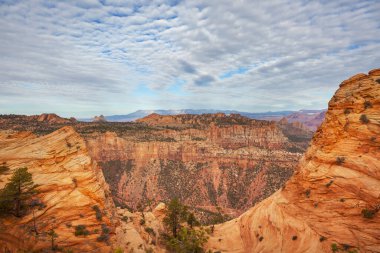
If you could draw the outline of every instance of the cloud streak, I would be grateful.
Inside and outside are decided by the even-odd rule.
[[[94,114],[119,114],[141,109],[153,109],[210,108],[252,111],[325,108],[329,99],[342,80],[358,72],[364,72],[377,67],[380,60],[380,25],[377,17],[380,10],[380,3],[376,1],[275,1],[226,1],[222,0],[200,1],[134,1],[102,0],[60,1],[31,0],[27,1],[0,1],[0,113],[40,113],[48,109],[66,116],[90,116]],[[183,81],[174,89],[169,88],[179,80]]]

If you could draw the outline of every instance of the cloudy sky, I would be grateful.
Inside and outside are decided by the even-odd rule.
[[[97,0],[63,1],[29,0],[22,1],[0,0],[0,113],[35,114],[45,112],[54,112],[64,116],[88,117],[97,114],[124,114],[139,109],[172,109],[193,108],[232,109],[251,112],[326,108],[329,100],[341,81],[356,73],[380,67],[380,1],[276,1],[211,0],[203,1],[156,0],[148,1]]]

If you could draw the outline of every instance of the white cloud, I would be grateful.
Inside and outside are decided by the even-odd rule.
[[[50,110],[64,115],[89,116],[94,113],[117,114],[148,108],[210,108],[255,111],[314,108],[324,108],[341,81],[351,75],[377,67],[380,60],[380,25],[377,17],[380,10],[380,3],[376,1],[331,1],[327,2],[283,1],[228,1],[222,0],[200,1],[137,1],[97,0],[46,2],[42,0],[3,2],[0,6],[0,96],[1,104],[0,113],[39,113],[45,109],[37,103],[44,103]],[[221,78],[224,74],[245,67],[244,73]],[[184,86],[171,89],[179,79]],[[148,87],[142,92],[137,92],[141,86]],[[13,101],[9,105],[2,101]]]

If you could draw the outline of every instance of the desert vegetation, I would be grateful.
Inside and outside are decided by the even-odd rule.
[[[22,217],[27,211],[32,197],[37,194],[36,190],[37,186],[33,182],[31,173],[28,172],[27,168],[23,167],[15,170],[10,179],[3,189],[0,190],[0,209],[4,215],[11,214],[17,217]]]
[[[165,233],[162,236],[163,241],[167,248],[168,252],[183,253],[191,252],[198,253],[202,253],[206,251],[202,248],[206,242],[208,237],[206,231],[201,227],[193,227],[198,223],[193,213],[189,212],[187,207],[180,203],[178,199],[173,199],[168,203],[164,219],[163,221],[166,229]]]
[[[362,114],[360,117],[360,121],[364,124],[368,124],[370,121],[367,116],[368,115]]]

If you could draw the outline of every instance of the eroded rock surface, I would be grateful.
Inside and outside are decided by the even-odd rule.
[[[79,134],[71,127],[65,127],[48,135],[37,137],[29,132],[17,132],[10,130],[0,132],[0,163],[7,166],[11,169],[0,176],[0,188],[4,187],[14,170],[21,167],[27,167],[33,177],[33,181],[39,185],[37,189],[39,193],[33,198],[38,198],[44,204],[44,208],[34,208],[38,235],[33,230],[33,215],[31,209],[21,218],[17,218],[10,215],[0,218],[0,250],[10,250],[14,252],[21,250],[29,252],[50,247],[50,239],[46,234],[50,229],[54,229],[57,234],[56,245],[64,249],[71,249],[75,252],[111,252],[110,244],[98,241],[103,226],[107,226],[110,231],[109,243],[113,242],[115,224],[113,223],[114,209],[113,203],[109,196],[108,186],[105,182],[101,171],[88,155],[85,143]],[[89,236],[74,236],[76,225],[85,225],[89,232]],[[95,205],[99,208],[101,215],[101,220],[96,218]]]
[[[203,214],[207,216],[208,211],[216,211],[217,206],[222,207],[224,212],[232,216],[236,216],[259,201],[270,195],[282,186],[291,175],[303,152],[307,147],[311,132],[305,130],[289,124],[280,125],[273,122],[252,120],[238,115],[211,114],[199,115],[187,115],[165,116],[154,114],[138,121],[147,125],[147,130],[122,134],[113,132],[107,132],[103,134],[89,134],[85,137],[90,154],[101,166],[106,179],[110,185],[116,203],[121,206],[127,206],[136,210],[139,204],[145,205],[149,199],[156,203],[178,197],[186,204],[200,209]],[[158,129],[152,132],[151,128]]]
[[[340,87],[330,101],[325,120],[314,136],[310,147],[302,159],[294,176],[287,182],[286,186],[245,213],[238,218],[217,226],[208,244],[209,249],[225,252],[331,252],[333,247],[337,247],[342,251],[357,250],[357,252],[380,252],[380,177],[380,68],[365,74],[358,74],[341,83]]]

